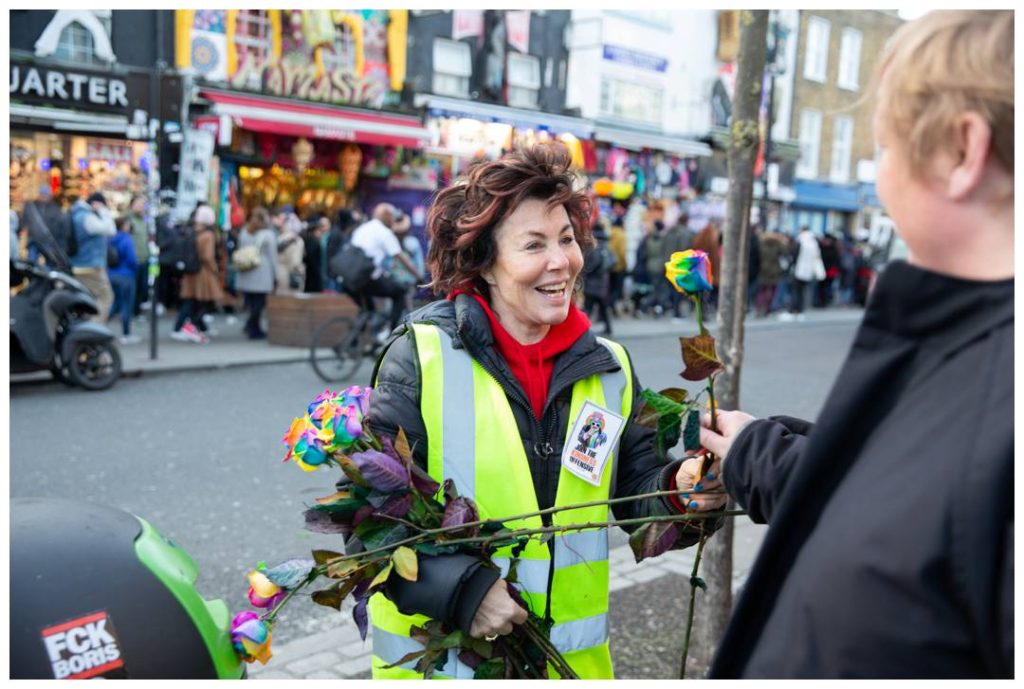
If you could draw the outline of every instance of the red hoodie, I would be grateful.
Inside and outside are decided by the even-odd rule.
[[[489,319],[496,349],[502,355],[525,392],[537,419],[541,418],[548,394],[555,358],[568,349],[592,326],[588,318],[571,302],[567,317],[562,323],[552,326],[542,340],[534,344],[523,344],[517,341],[501,324],[497,316],[483,297],[474,293],[456,291],[448,298],[453,299],[461,292],[474,298],[481,306]]]

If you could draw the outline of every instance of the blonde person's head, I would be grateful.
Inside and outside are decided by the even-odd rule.
[[[1012,178],[1014,159],[1014,11],[955,10],[935,11],[904,25],[892,36],[876,67],[871,83],[878,99],[878,115],[906,153],[912,174],[923,180],[936,153],[951,153],[958,117],[965,112],[977,112],[987,123],[991,131],[991,150],[995,160]]]

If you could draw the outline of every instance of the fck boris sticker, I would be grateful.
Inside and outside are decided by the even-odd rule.
[[[40,634],[56,679],[82,679],[101,676],[113,678],[128,677],[119,641],[110,616],[106,611],[99,611],[44,628]]]
[[[571,431],[563,450],[562,465],[566,470],[593,485],[600,486],[604,468],[612,452],[616,448],[618,437],[624,425],[624,418],[590,401],[586,401],[583,406]]]

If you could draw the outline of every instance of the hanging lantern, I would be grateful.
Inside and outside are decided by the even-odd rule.
[[[338,165],[342,180],[343,185],[346,191],[352,191],[356,186],[362,160],[362,152],[359,146],[353,143],[348,143],[342,149],[338,157]]]
[[[291,149],[292,157],[297,168],[301,173],[305,170],[313,159],[314,155],[314,146],[304,137],[297,140],[293,145]]]

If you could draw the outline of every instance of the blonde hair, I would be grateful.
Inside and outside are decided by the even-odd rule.
[[[954,141],[953,128],[958,115],[967,111],[977,112],[991,128],[991,148],[998,163],[1012,176],[1014,167],[1014,58],[1013,11],[954,10],[935,11],[902,26],[891,38],[880,58],[872,77],[870,91],[878,94],[880,112],[894,138],[905,147],[913,174],[922,176],[932,156]]]

